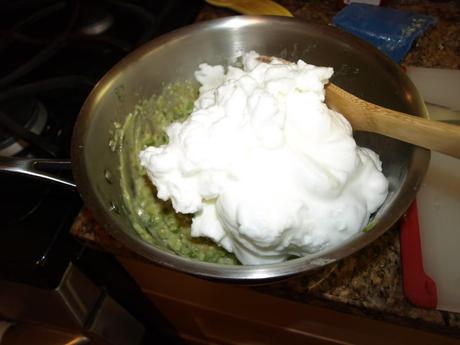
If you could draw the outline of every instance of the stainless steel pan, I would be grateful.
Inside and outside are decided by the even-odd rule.
[[[241,51],[255,50],[264,55],[277,56],[290,60],[301,58],[312,64],[335,67],[334,83],[362,98],[389,108],[413,114],[427,114],[423,102],[414,86],[399,67],[370,45],[332,27],[312,25],[292,18],[238,16],[196,24],[165,35],[148,43],[126,57],[106,74],[92,91],[82,108],[74,130],[71,153],[73,175],[84,201],[97,219],[114,237],[135,252],[154,262],[177,270],[204,277],[251,282],[279,278],[314,269],[349,255],[370,243],[392,226],[401,216],[412,201],[425,173],[429,159],[429,151],[406,144],[393,139],[367,133],[355,133],[359,144],[370,147],[379,153],[383,162],[384,172],[390,181],[390,195],[376,215],[376,224],[372,231],[359,233],[339,246],[332,247],[315,254],[278,264],[257,266],[235,266],[211,264],[180,257],[165,249],[148,244],[137,235],[123,209],[119,181],[120,177],[118,155],[111,150],[109,143],[114,121],[121,122],[139,101],[161,92],[165,83],[193,79],[193,73],[200,63],[226,64]],[[17,170],[18,162],[10,160],[2,162],[2,170],[30,173],[30,169],[24,169],[30,161]],[[35,172],[35,176],[57,179],[48,175]],[[38,164],[51,164],[47,160]]]

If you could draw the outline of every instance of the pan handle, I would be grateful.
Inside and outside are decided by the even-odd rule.
[[[76,189],[76,184],[72,181],[68,179],[60,177],[47,171],[55,171],[71,169],[71,164],[70,160],[52,159],[19,158],[17,157],[0,157],[0,173],[5,172],[10,173],[19,174],[64,185],[73,189]]]

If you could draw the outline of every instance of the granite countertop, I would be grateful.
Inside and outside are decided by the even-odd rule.
[[[341,311],[444,334],[460,338],[460,314],[414,307],[403,295],[400,255],[399,228],[395,226],[373,243],[355,254],[315,272],[280,282],[257,287],[258,291],[300,302],[323,306]],[[438,3],[426,1],[393,1],[390,6],[399,9],[416,11],[438,17],[438,23],[424,34],[406,57],[403,64],[419,66],[460,69],[460,4],[454,1]],[[70,232],[90,246],[109,251],[122,256],[138,257],[107,234],[94,219],[88,209],[83,208],[74,223]],[[286,0],[278,2],[284,5],[297,17],[315,23],[328,24],[337,10],[335,0],[317,1]],[[232,11],[205,5],[197,20],[202,21],[224,16],[235,15]]]
[[[460,5],[457,1],[437,2],[417,0],[405,0],[396,1],[394,0],[389,3],[388,7],[407,11],[411,11],[434,16],[438,18],[438,23],[434,26],[428,29],[417,41],[415,45],[407,55],[402,64],[415,66],[460,69]],[[295,17],[313,23],[328,25],[331,21],[332,17],[337,13],[336,0],[278,0],[277,2],[283,5],[291,11]],[[236,14],[230,10],[208,6],[204,7],[198,17],[197,21],[202,21]]]

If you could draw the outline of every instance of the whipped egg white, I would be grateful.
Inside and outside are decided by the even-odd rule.
[[[274,58],[269,62],[262,62],[255,51],[242,55],[242,68],[201,64],[194,75],[202,87],[191,114],[184,122],[171,124],[167,130],[168,144],[157,147],[147,147],[138,155],[161,200],[171,200],[176,212],[193,214],[191,235],[207,237],[234,254],[242,264],[260,264],[281,262],[292,256],[302,256],[340,243],[366,226],[372,213],[384,202],[388,192],[388,182],[382,172],[382,165],[377,154],[369,149],[356,146],[349,122],[340,114],[328,108],[325,103],[325,85],[333,73],[333,68],[312,66],[301,60],[294,64]]]

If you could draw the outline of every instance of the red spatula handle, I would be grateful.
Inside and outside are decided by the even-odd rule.
[[[435,282],[425,273],[423,265],[423,260],[419,228],[419,224],[416,201],[415,200],[408,210],[402,222],[400,235],[403,283],[404,293],[411,303],[419,307],[428,308],[436,308],[437,304],[437,290]]]

